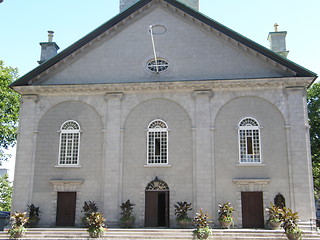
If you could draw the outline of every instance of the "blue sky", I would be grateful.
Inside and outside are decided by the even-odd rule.
[[[1,26],[0,31],[0,58],[8,66],[18,67],[21,76],[37,66],[40,58],[40,49],[39,42],[47,41],[47,30],[55,30],[54,40],[60,47],[60,51],[64,49],[114,16],[119,13],[119,0],[54,0],[5,0],[0,5]],[[320,65],[319,61],[320,51],[319,45],[320,35],[320,21],[319,16],[320,0],[223,0],[200,0],[200,11],[215,20],[268,48],[267,33],[273,30],[274,23],[279,23],[281,31],[287,31],[287,48],[290,52],[288,58],[316,73],[320,74]]]
[[[0,60],[4,61],[6,66],[18,67],[21,76],[38,66],[37,62],[40,58],[40,49],[39,42],[47,41],[47,30],[55,31],[54,40],[59,46],[61,51],[119,13],[119,0],[32,0],[4,0],[0,5],[0,17],[1,21],[0,34]],[[320,49],[319,45],[320,39],[320,0],[314,0],[213,0],[200,0],[200,9],[202,13],[264,46],[268,47],[267,35],[273,28],[274,23],[279,23],[281,31],[287,31],[287,48],[290,52],[287,58],[318,74],[320,73]],[[12,166],[13,161],[5,166]]]

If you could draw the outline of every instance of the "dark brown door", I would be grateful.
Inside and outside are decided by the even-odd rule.
[[[242,208],[242,218],[243,228],[264,228],[263,201],[263,193],[261,192],[242,192],[241,194]]]
[[[56,225],[59,226],[74,226],[75,224],[75,219],[76,199],[76,192],[58,192],[57,205]]]
[[[148,227],[169,227],[169,192],[167,191],[146,191],[145,208],[145,226]]]

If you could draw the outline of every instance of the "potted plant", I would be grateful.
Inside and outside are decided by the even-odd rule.
[[[89,214],[89,215],[86,219],[88,226],[87,232],[88,231],[91,238],[98,238],[102,237],[105,231],[106,231],[105,220],[101,213],[97,212],[93,212]]]
[[[25,234],[26,230],[26,228],[24,227],[28,220],[27,213],[27,212],[22,213],[18,212],[15,212],[11,217],[12,224],[10,229],[8,231],[9,236],[10,234],[10,238],[20,238]]]
[[[232,215],[234,211],[234,209],[231,203],[229,202],[227,202],[221,205],[220,203],[219,206],[218,212],[219,216],[218,219],[222,228],[230,228],[230,227],[233,223],[233,217]]]
[[[33,204],[29,205],[27,205],[28,209],[28,215],[29,219],[27,224],[26,224],[27,226],[32,228],[37,226],[38,223],[40,219],[40,214],[39,207],[37,207]]]
[[[129,199],[124,203],[123,202],[120,206],[121,210],[120,216],[121,214],[120,221],[120,226],[123,227],[128,228],[132,228],[134,224],[135,220],[135,217],[132,215],[133,207],[136,204],[131,203]]]
[[[80,211],[84,213],[84,217],[81,218],[82,224],[86,227],[88,227],[87,219],[90,215],[90,214],[94,212],[98,212],[98,208],[97,204],[93,201],[85,201],[83,207],[83,209],[84,210]]]
[[[179,227],[182,228],[186,228],[190,226],[192,222],[192,220],[188,215],[188,211],[190,211],[192,210],[191,205],[193,204],[185,202],[178,202],[174,205],[175,209],[176,220]]]
[[[193,232],[194,235],[199,239],[206,239],[211,235],[212,231],[209,225],[212,221],[208,220],[211,218],[205,211],[204,213],[202,209],[200,209],[199,212],[196,213],[196,215],[193,220],[196,228]]]
[[[297,240],[302,239],[302,237],[303,231],[299,228],[298,223],[299,221],[298,212],[294,212],[290,209],[285,207],[283,207],[280,211],[282,215],[281,217],[282,223],[281,227],[282,226],[288,239],[291,240]]]
[[[270,207],[265,209],[268,212],[269,216],[268,220],[267,221],[268,228],[272,229],[273,230],[277,229],[281,226],[281,222],[282,216],[281,208],[271,203],[270,202]]]

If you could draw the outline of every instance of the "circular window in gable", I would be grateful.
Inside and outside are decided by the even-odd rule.
[[[164,71],[168,69],[169,66],[168,61],[162,58],[158,58],[156,59],[152,59],[148,61],[147,66],[150,71],[155,73],[159,73]]]

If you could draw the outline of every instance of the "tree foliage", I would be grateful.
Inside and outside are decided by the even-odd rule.
[[[311,152],[312,158],[313,171],[314,183],[314,187],[316,196],[319,196],[320,190],[320,83],[314,83],[308,90],[307,99],[308,109],[309,123],[311,127],[310,130]]]
[[[11,207],[12,195],[12,185],[8,178],[8,175],[6,174],[2,177],[0,177],[0,211],[10,211]]]
[[[3,152],[10,147],[14,146],[16,142],[16,135],[18,122],[19,104],[19,94],[12,90],[7,86],[11,83],[16,79],[18,75],[18,71],[16,68],[8,67],[4,67],[4,62],[0,60],[0,166],[2,161],[7,160],[8,155]]]

